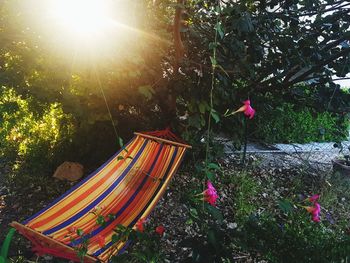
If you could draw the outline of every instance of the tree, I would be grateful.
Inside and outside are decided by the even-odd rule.
[[[330,110],[334,112],[349,111],[349,95],[339,89],[332,79],[346,77],[350,70],[349,56],[350,50],[350,3],[346,1],[247,1],[214,1],[174,0],[154,1],[134,1],[134,12],[141,22],[129,34],[138,36],[125,47],[116,47],[101,61],[82,60],[79,67],[72,67],[71,55],[63,54],[52,48],[52,32],[42,33],[19,7],[22,1],[1,1],[0,58],[1,85],[10,86],[23,95],[28,94],[44,102],[60,101],[66,112],[73,113],[79,126],[91,125],[97,122],[107,122],[110,118],[105,99],[113,119],[122,128],[127,126],[129,130],[160,128],[170,124],[182,130],[188,135],[205,127],[208,114],[219,120],[221,114],[228,108],[236,107],[245,97],[252,97],[255,103],[269,103],[278,97],[294,104],[312,106],[319,111]],[[209,105],[209,92],[212,80],[211,75],[214,66],[214,110]],[[212,50],[216,49],[216,59],[212,59]]]
[[[236,91],[231,98],[235,101],[238,91],[240,99],[247,96],[262,95],[268,93],[278,96],[285,94],[301,95],[304,91],[294,87],[301,83],[306,84],[317,98],[318,105],[311,105],[330,109],[336,112],[349,111],[349,103],[348,96],[341,91],[339,85],[334,84],[334,79],[343,79],[350,71],[350,2],[346,1],[247,1],[188,1],[188,13],[190,14],[191,26],[187,34],[188,52],[183,65],[189,72],[194,68],[204,71],[210,70],[211,64],[210,57],[212,48],[217,44],[217,62],[219,86],[224,86],[225,91],[217,91],[227,95],[236,87]],[[218,31],[219,41],[214,43],[214,29]]]
[[[74,49],[64,51],[57,47],[60,40],[59,32],[53,32],[49,25],[43,25],[34,20],[43,15],[40,5],[47,1],[35,1],[37,8],[30,11],[26,10],[21,1],[2,1],[0,7],[1,18],[0,31],[1,46],[0,51],[0,63],[1,85],[13,87],[24,96],[30,95],[43,102],[59,101],[63,104],[65,111],[72,113],[77,118],[79,125],[90,125],[96,122],[106,121],[110,122],[110,117],[106,105],[107,104],[115,122],[127,119],[132,129],[146,129],[150,122],[160,122],[159,105],[167,110],[167,97],[169,81],[169,63],[173,64],[171,44],[172,31],[171,24],[175,10],[170,1],[163,1],[157,5],[151,1],[137,1],[123,8],[124,12],[135,13],[139,21],[137,27],[122,33],[127,35],[109,41],[114,43],[113,49],[106,55],[100,58],[101,50],[92,50],[96,53],[91,57],[87,56],[77,57]],[[130,39],[120,44],[122,38]]]

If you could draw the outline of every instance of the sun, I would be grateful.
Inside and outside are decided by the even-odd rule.
[[[98,35],[103,34],[110,30],[113,24],[112,15],[110,12],[111,8],[110,7],[111,1],[103,0],[53,0],[50,6],[50,11],[53,20],[62,30],[81,37],[92,38]]]
[[[144,19],[142,5],[141,1],[125,0],[28,0],[24,1],[20,1],[19,6],[24,14],[26,24],[33,34],[33,39],[52,53],[72,61],[72,64],[86,64],[86,61],[98,62],[102,62],[109,59],[114,60],[127,56],[128,52],[138,52],[142,47],[142,40],[147,38],[146,33],[141,29]]]

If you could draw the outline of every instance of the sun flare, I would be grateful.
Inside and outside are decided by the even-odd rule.
[[[52,17],[58,25],[62,26],[66,30],[71,31],[71,33],[76,34],[82,36],[92,37],[97,34],[104,33],[109,30],[110,30],[113,23],[112,17],[110,13],[110,5],[109,1],[87,0],[58,0],[52,2],[51,10],[52,12]]]
[[[142,46],[142,40],[151,38],[141,29],[145,18],[143,11],[142,6],[138,0],[29,0],[20,2],[21,11],[25,14],[25,20],[28,28],[34,32],[33,36],[37,34],[39,43],[49,49],[51,52],[73,61],[78,61],[85,65],[87,61],[103,61],[106,59],[120,59],[127,54],[126,49],[129,52],[138,52]]]

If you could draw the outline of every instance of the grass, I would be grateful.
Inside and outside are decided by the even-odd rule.
[[[258,209],[258,203],[256,197],[261,193],[262,189],[258,183],[249,173],[243,171],[238,173],[229,173],[224,177],[228,178],[228,181],[234,185],[234,192],[232,197],[235,201],[234,204],[235,218],[237,222],[242,222],[254,212]]]

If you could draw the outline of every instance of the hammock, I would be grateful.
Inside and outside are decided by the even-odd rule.
[[[113,255],[123,253],[129,242],[112,242],[113,230],[119,225],[135,228],[136,221],[147,217],[160,199],[181,161],[186,150],[189,146],[175,136],[170,130],[166,130],[153,132],[135,133],[135,137],[123,148],[97,170],[42,210],[22,223],[14,222],[10,224],[31,241],[33,251],[39,255],[49,254],[75,261],[80,261],[75,248],[84,243],[84,238],[76,233],[76,229],[83,230],[84,235],[89,241],[84,262],[100,261],[105,262]],[[102,208],[98,215],[107,217],[112,214],[114,219],[108,219],[103,227],[96,222],[97,216],[93,212],[96,207]]]

